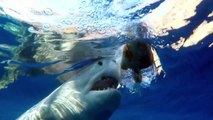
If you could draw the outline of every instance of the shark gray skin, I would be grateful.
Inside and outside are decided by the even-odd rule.
[[[119,83],[120,75],[120,66],[113,60],[109,58],[105,58],[97,61],[83,69],[69,80],[64,83],[56,89],[49,95],[37,104],[28,110],[17,119],[20,120],[107,120],[112,114],[116,109],[120,103],[121,95],[117,89],[116,89]]]

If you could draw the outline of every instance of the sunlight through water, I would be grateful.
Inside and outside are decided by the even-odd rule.
[[[156,38],[151,28],[148,27],[141,19],[148,13],[143,13],[145,7],[154,2],[153,0],[112,0],[86,0],[72,1],[64,0],[60,2],[54,1],[44,1],[34,0],[28,1],[24,0],[18,1],[8,0],[2,1],[0,1],[0,10],[1,16],[11,20],[11,22],[2,23],[1,25],[3,29],[12,33],[17,36],[18,46],[10,47],[14,49],[7,50],[13,55],[4,61],[4,69],[8,68],[6,73],[1,80],[1,88],[5,87],[10,83],[17,79],[18,75],[38,75],[43,73],[47,74],[58,75],[59,80],[63,82],[70,78],[75,72],[69,68],[80,61],[87,59],[99,57],[116,57],[117,60],[121,55],[116,54],[119,47],[128,42],[133,41],[138,38],[149,43],[154,45],[153,42]],[[155,73],[150,77],[150,75],[145,75],[144,82],[141,86],[149,86],[156,75]],[[132,87],[127,87],[129,83],[123,82],[123,85],[129,89]],[[31,73],[34,69],[41,72]],[[8,47],[2,43],[2,49]],[[85,49],[88,49],[84,53],[80,52]],[[26,56],[31,52],[32,56]],[[146,10],[151,11],[152,7]],[[21,1],[22,5],[15,5],[20,3]],[[127,78],[123,78],[124,82]],[[160,66],[159,61],[157,66]]]

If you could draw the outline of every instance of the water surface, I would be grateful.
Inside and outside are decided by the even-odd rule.
[[[92,2],[81,0],[77,2],[64,0],[60,2],[54,1],[39,2],[35,0],[29,1],[22,0],[23,6],[17,5],[17,1],[9,0],[1,0],[0,5],[0,74],[1,78],[0,83],[0,88],[5,88],[0,90],[0,119],[5,120],[12,120],[16,118],[21,114],[46,96],[62,83],[56,78],[69,68],[75,63],[86,59],[95,58],[99,56],[114,57],[118,48],[125,43],[136,40],[137,38],[152,45],[156,50],[160,60],[163,70],[148,86],[142,86],[133,92],[131,88],[120,88],[123,96],[121,105],[111,118],[111,120],[126,120],[130,119],[141,120],[154,120],[158,119],[167,120],[208,120],[213,119],[212,102],[213,83],[211,74],[213,70],[212,41],[213,43],[212,28],[212,6],[213,2],[210,0],[197,0],[193,1],[187,0],[176,0],[172,1],[166,0],[104,0],[106,1],[95,0]],[[77,59],[75,59],[77,54],[72,53],[73,49],[78,52],[85,48],[93,51],[93,53],[87,52]],[[66,66],[55,70],[50,67],[58,65]],[[61,77],[62,82],[67,76],[65,75]]]

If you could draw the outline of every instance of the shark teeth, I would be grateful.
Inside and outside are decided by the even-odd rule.
[[[105,76],[101,78],[101,80],[96,81],[93,85],[91,89],[92,90],[105,90],[116,89],[118,85],[118,80],[117,80],[112,77],[108,76]]]
[[[106,88],[100,89],[102,88],[100,88],[95,91],[99,91],[108,90],[116,89],[116,87],[114,85],[113,88],[108,87]]]

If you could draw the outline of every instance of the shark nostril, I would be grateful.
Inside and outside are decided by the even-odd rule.
[[[100,61],[99,60],[98,65],[102,66],[104,64]]]
[[[115,63],[117,63],[116,60],[113,59],[112,61]]]

